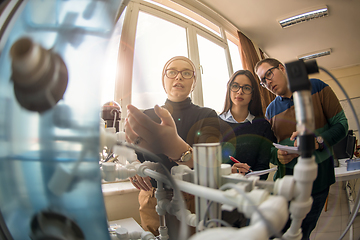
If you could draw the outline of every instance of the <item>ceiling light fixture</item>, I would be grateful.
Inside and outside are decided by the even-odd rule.
[[[283,29],[284,28],[289,27],[294,25],[300,23],[314,19],[322,17],[328,16],[328,11],[327,6],[321,8],[304,13],[294,16],[281,20],[279,20],[279,23]]]
[[[327,50],[323,50],[316,52],[307,54],[299,56],[298,57],[299,61],[300,59],[307,60],[312,59],[328,55],[332,54],[331,53],[331,49],[325,49]]]

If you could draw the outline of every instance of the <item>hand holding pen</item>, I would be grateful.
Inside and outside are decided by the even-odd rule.
[[[239,173],[243,175],[244,175],[249,172],[253,172],[252,171],[249,165],[245,163],[242,163],[233,157],[231,156],[229,156],[230,158],[234,163],[234,165],[232,167],[232,173]]]

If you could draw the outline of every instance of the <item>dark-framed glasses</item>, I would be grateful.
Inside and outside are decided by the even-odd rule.
[[[165,75],[169,78],[173,79],[174,78],[180,73],[181,73],[182,77],[185,79],[191,79],[194,75],[194,71],[190,70],[177,71],[177,70],[172,69],[168,69],[166,70],[165,71]]]
[[[250,85],[246,84],[242,86],[238,85],[240,84],[234,83],[232,85],[231,83],[230,89],[232,92],[236,92],[239,91],[240,87],[241,88],[243,93],[246,94],[251,94],[253,92],[253,88]]]
[[[262,87],[266,88],[267,86],[266,80],[272,80],[273,76],[274,76],[273,71],[273,69],[278,68],[278,66],[274,67],[273,67],[267,70],[263,78],[261,79],[260,84]]]

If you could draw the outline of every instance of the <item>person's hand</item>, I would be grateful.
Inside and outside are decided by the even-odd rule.
[[[182,152],[186,151],[187,145],[177,133],[176,125],[171,115],[167,110],[156,105],[154,109],[156,114],[158,115],[161,120],[161,124],[156,123],[134,106],[130,105],[127,106],[128,114],[125,124],[125,130],[127,142],[136,144],[156,154],[160,154],[161,153],[167,155],[169,158],[176,159],[180,157]]]
[[[232,173],[239,173],[243,175],[244,175],[250,171],[250,166],[248,164],[244,163],[234,163],[232,167]]]
[[[150,181],[150,177],[141,177],[138,175],[133,176],[135,177],[131,177],[129,178],[131,183],[133,184],[133,186],[140,190],[150,191],[152,189],[152,185]]]
[[[295,131],[297,132],[293,132],[290,138],[290,140],[294,141],[294,146],[297,147],[297,137],[299,133],[300,132]],[[319,147],[319,144],[316,140],[316,138],[314,138],[315,144],[315,149],[316,151]]]
[[[288,154],[288,152],[282,150],[278,150],[277,155],[278,159],[282,164],[286,164],[292,161],[293,159],[298,157],[300,155],[296,154]],[[294,141],[294,145],[296,148],[297,144],[297,140],[296,137],[297,137],[299,133],[297,132],[293,132],[290,138],[291,141]]]
[[[300,155],[296,154],[288,154],[288,152],[280,150],[278,150],[277,155],[278,159],[282,164],[286,164],[292,161],[293,159],[298,157]]]
[[[300,132],[295,131],[297,132],[293,132],[290,138],[291,141],[294,141],[294,146],[297,147],[297,137],[299,133]]]

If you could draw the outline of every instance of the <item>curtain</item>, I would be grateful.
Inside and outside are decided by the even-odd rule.
[[[257,62],[260,60],[253,44],[251,40],[244,35],[243,33],[239,32],[238,33],[238,34],[240,42],[240,52],[243,68],[244,69],[251,71],[254,75],[255,78],[258,78],[256,74],[254,72],[254,68]],[[264,113],[265,113],[266,108],[272,100],[274,100],[276,96],[272,93],[266,89],[260,86],[260,82],[258,80],[257,82],[257,87],[258,87],[260,91],[262,104]],[[264,57],[264,55],[260,48],[260,53],[262,60]]]

